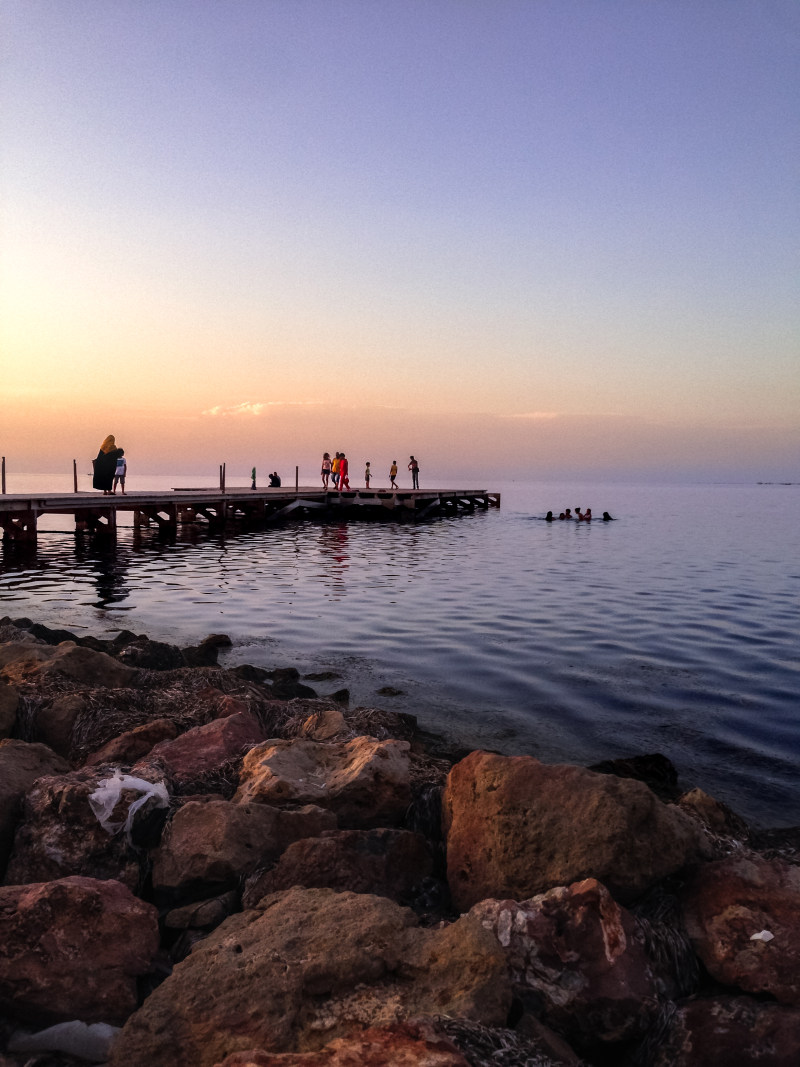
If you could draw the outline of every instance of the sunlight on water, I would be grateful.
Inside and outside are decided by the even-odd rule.
[[[2,612],[98,635],[125,628],[177,643],[193,643],[209,632],[227,632],[236,643],[224,662],[341,672],[322,692],[349,685],[353,701],[413,711],[426,727],[446,733],[462,743],[576,762],[659,750],[675,761],[687,786],[697,783],[753,820],[775,824],[800,823],[800,724],[797,713],[800,568],[795,549],[800,508],[798,487],[760,486],[646,487],[503,485],[502,510],[421,524],[302,522],[223,538],[185,527],[174,540],[121,528],[115,547],[84,536],[44,531],[34,552],[5,547],[0,572]],[[544,512],[579,505],[615,514],[614,523],[544,523]],[[403,691],[401,696],[376,694],[384,685]],[[56,517],[56,529],[69,529],[66,518]]]

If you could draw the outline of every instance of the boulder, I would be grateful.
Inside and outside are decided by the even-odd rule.
[[[234,781],[239,769],[229,766],[238,761],[246,750],[264,741],[264,731],[254,714],[240,711],[189,730],[173,740],[165,740],[154,746],[145,759],[133,766],[133,774],[144,774],[149,769],[160,771],[170,779],[176,792],[183,793],[214,791],[221,778],[233,776]]]
[[[362,735],[346,742],[324,744],[310,740],[271,740],[249,751],[243,760],[236,799],[241,802],[255,801],[279,805],[313,803],[336,812],[341,827],[364,828],[399,824],[411,800],[409,743],[404,741],[390,740],[380,741]]]
[[[783,1004],[800,1008],[800,868],[778,859],[769,860],[755,854],[730,857],[701,866],[685,889],[682,899],[686,928],[695,950],[712,977],[725,984],[752,993],[767,993]]]
[[[464,910],[487,897],[521,900],[559,885],[592,877],[602,882],[617,899],[626,903],[660,880],[682,868],[697,852],[700,833],[694,821],[675,807],[661,803],[646,785],[638,781],[594,772],[576,766],[544,764],[529,756],[507,757],[476,750],[450,770],[443,800],[443,818],[447,839],[447,869],[451,893],[456,906]]]
[[[406,830],[382,828],[367,830],[349,830],[325,833],[321,836],[299,840],[289,846],[272,869],[252,878],[246,884],[242,900],[245,907],[252,907],[266,894],[290,888],[295,885],[311,888],[327,888],[385,896],[402,903],[410,903],[415,887],[433,872],[433,858],[430,847],[423,836]]]
[[[72,875],[82,875],[97,879],[116,879],[135,892],[140,882],[140,859],[123,834],[110,834],[100,823],[90,803],[90,796],[107,776],[106,771],[86,769],[65,774],[40,778],[30,789],[24,800],[22,812],[5,878],[7,885],[49,881]],[[114,811],[114,819],[124,822],[129,808],[142,794],[131,790],[123,792]]]
[[[166,828],[160,845],[153,855],[153,885],[155,890],[163,894],[205,897],[236,885],[239,879],[261,866],[276,859],[289,844],[301,838],[335,828],[335,816],[326,810],[312,806],[286,811],[261,804],[236,804],[222,799],[207,802],[189,801],[178,810]]]
[[[652,1067],[708,1067],[715,1064],[739,1067],[796,1067],[800,1060],[800,1010],[743,997],[721,996],[690,1001],[679,1005],[669,1019],[669,1024],[659,1031],[651,1054],[646,1061]]]
[[[18,683],[45,683],[73,687],[98,687],[111,688],[124,687],[133,684],[137,672],[105,653],[67,641],[54,646],[24,642],[0,644],[0,671],[8,680]]]
[[[43,776],[69,772],[68,763],[43,744],[29,743],[14,739],[2,739],[0,743],[0,878],[5,870],[12,846],[16,827],[21,816],[24,797],[35,781]]]
[[[299,732],[300,736],[318,741],[328,741],[337,735],[349,733],[349,729],[342,713],[336,709],[328,708],[320,711],[308,717],[302,725]]]
[[[130,1064],[168,1063],[173,1067],[212,1067],[230,1053],[261,1048],[268,1052],[318,1051],[330,1041],[414,1016],[437,1013],[464,1017],[493,1025],[504,1023],[512,1000],[504,956],[492,935],[467,916],[441,929],[419,929],[413,913],[382,897],[295,888],[263,898],[257,908],[232,916],[194,948],[127,1023],[114,1046],[111,1067],[126,1067]]]
[[[79,1019],[85,1022],[121,1023],[137,1007],[137,978],[149,971],[157,954],[159,940],[156,908],[136,898],[120,882],[70,877],[50,882],[0,888],[0,1009],[38,1024]]]
[[[53,695],[36,695],[32,700],[32,714],[31,735],[33,739],[47,745],[64,758],[71,758],[73,753],[73,735],[76,722],[85,710],[91,707],[96,698],[92,690],[81,692],[57,692]]]
[[[85,762],[89,766],[105,764],[114,764],[122,766],[130,766],[142,757],[148,754],[156,744],[176,738],[178,734],[178,729],[175,723],[169,719],[161,718],[150,722],[141,724],[111,740],[87,758]]]
[[[591,878],[518,903],[512,900],[482,900],[468,913],[493,933],[507,955],[512,981],[523,1002],[534,994],[542,1007],[543,1020],[581,1045],[628,1040],[642,1035],[650,1025],[658,1007],[656,985],[634,917],[615,902],[605,887]]]
[[[0,678],[0,739],[9,737],[13,731],[16,723],[19,698],[16,688]]]

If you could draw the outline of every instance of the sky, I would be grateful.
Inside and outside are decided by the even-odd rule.
[[[427,485],[520,477],[800,481],[800,209],[800,4],[783,0],[0,0],[0,448],[9,470],[48,471],[90,461],[109,432],[126,451],[132,488],[148,473],[284,469],[315,482],[322,451],[346,451],[355,470],[368,458],[378,471],[415,453]]]

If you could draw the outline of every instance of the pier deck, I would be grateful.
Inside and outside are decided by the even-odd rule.
[[[134,527],[155,527],[169,531],[188,523],[203,524],[216,528],[238,523],[267,524],[312,515],[341,519],[366,518],[417,519],[500,507],[500,493],[479,489],[404,490],[358,489],[342,492],[311,487],[263,489],[233,488],[224,490],[209,488],[176,488],[171,491],[136,491],[108,496],[93,492],[0,495],[0,523],[5,541],[36,541],[39,515],[73,515],[77,532],[115,534],[119,512],[132,513]]]

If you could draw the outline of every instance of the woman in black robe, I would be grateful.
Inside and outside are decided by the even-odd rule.
[[[118,452],[113,435],[109,435],[104,441],[96,459],[93,463],[94,472],[93,477],[93,488],[103,491],[104,495],[110,495],[112,490]]]

